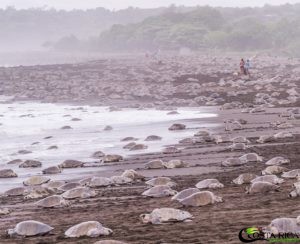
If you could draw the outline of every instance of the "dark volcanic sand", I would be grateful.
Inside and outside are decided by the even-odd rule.
[[[198,181],[208,178],[216,178],[226,186],[222,189],[212,190],[217,195],[223,197],[224,202],[203,207],[183,207],[175,202],[171,202],[170,198],[145,198],[140,195],[146,188],[145,183],[136,183],[130,186],[117,187],[98,189],[96,197],[91,199],[73,200],[70,208],[40,209],[32,205],[36,200],[24,200],[18,197],[10,198],[0,198],[1,205],[9,207],[13,211],[10,215],[1,217],[0,228],[1,237],[0,243],[93,243],[98,240],[107,239],[120,240],[138,244],[148,243],[239,243],[238,233],[242,228],[267,225],[274,219],[280,217],[297,217],[300,213],[299,206],[300,198],[292,199],[287,196],[292,188],[292,183],[297,180],[286,180],[281,186],[280,191],[274,193],[250,195],[245,193],[245,185],[241,186],[234,185],[230,182],[242,173],[249,172],[259,174],[266,166],[262,163],[253,163],[242,167],[238,167],[207,174],[180,175],[180,170],[175,170],[173,174],[178,176],[171,177],[178,185],[175,189],[180,190],[194,186]],[[261,134],[277,133],[278,131],[269,128],[267,122],[278,114],[246,115],[231,111],[224,115],[224,117],[247,118],[249,123],[244,130],[232,133],[232,135],[248,134],[252,139],[252,147],[242,152],[233,152],[238,156],[248,152],[255,152],[264,157],[264,162],[275,156],[284,156],[290,159],[291,163],[285,167],[292,169],[299,168],[300,152],[300,135],[288,140],[275,143],[261,144],[255,143],[256,137]],[[143,224],[139,219],[140,214],[150,212],[157,207],[172,207],[187,210],[195,217],[192,222],[157,225]],[[169,158],[179,158],[196,163],[199,159],[199,164],[206,166],[206,160],[219,155],[218,163],[211,163],[210,166],[218,166],[224,157],[230,157],[232,153],[224,148],[230,144],[221,145],[222,149],[210,150],[221,146],[212,144],[191,145],[180,154],[167,156]],[[64,231],[79,222],[95,220],[110,228],[114,231],[113,235],[107,238],[90,238],[64,239]],[[18,222],[30,219],[38,220],[55,227],[51,234],[41,237],[23,238],[10,238],[5,235],[5,230],[14,227]],[[158,176],[165,172],[170,176],[170,170],[156,170]],[[292,121],[296,126],[293,130],[299,134],[299,122]],[[150,155],[144,155],[133,161],[143,162],[143,157],[148,159]],[[156,154],[152,157],[160,158],[161,154]],[[190,167],[191,172],[197,167]],[[131,158],[125,161],[131,162]]]

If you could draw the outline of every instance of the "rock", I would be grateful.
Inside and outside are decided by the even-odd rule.
[[[106,177],[93,177],[90,182],[89,185],[91,187],[103,187],[108,186],[112,184],[111,179]]]
[[[147,145],[141,144],[137,144],[133,146],[130,148],[130,151],[141,150],[147,149],[149,147]]]
[[[280,157],[275,157],[269,160],[264,164],[268,165],[278,165],[289,164],[290,162],[290,160],[279,156]]]
[[[96,196],[96,192],[86,187],[79,187],[67,191],[62,194],[62,197],[66,199],[86,198],[88,198]]]
[[[65,236],[69,238],[77,238],[85,236],[89,237],[93,237],[106,236],[112,234],[112,230],[102,226],[102,224],[96,221],[87,221],[89,222],[84,222],[71,227],[65,232]]]
[[[189,188],[184,190],[180,192],[178,192],[174,197],[173,195],[172,200],[176,200],[178,201],[182,200],[187,197],[195,193],[197,193],[201,191],[197,188]]]
[[[4,169],[0,170],[0,178],[10,178],[17,177],[17,175],[13,170],[9,169]]]
[[[252,180],[258,177],[257,175],[250,173],[246,173],[239,175],[235,180],[234,178],[233,183],[239,185],[246,184],[250,184]]]
[[[175,184],[170,178],[166,177],[157,177],[145,182],[146,184],[151,186],[166,185],[170,187],[176,186],[176,182]]]
[[[146,141],[158,141],[162,140],[162,137],[154,135],[152,135],[148,136],[145,140]]]
[[[186,129],[186,125],[177,123],[178,124],[174,124],[170,127],[169,128],[170,131],[185,130]]]
[[[163,150],[163,154],[170,154],[179,153],[182,151],[180,150],[175,147],[168,147]]]
[[[165,162],[163,163],[166,168],[170,169],[177,168],[181,168],[186,167],[186,163],[180,160],[170,160],[169,162]]]
[[[260,176],[252,180],[251,183],[260,182],[268,182],[274,184],[280,184],[284,182],[284,180],[279,178],[275,175],[267,175],[263,176]]]
[[[61,207],[67,206],[70,204],[64,198],[58,195],[54,195],[45,198],[35,203],[35,205],[39,206],[40,207],[46,208]]]
[[[161,208],[159,209],[155,209],[149,214],[144,214],[140,215],[141,218],[143,223],[162,224],[162,223],[175,222],[181,222],[187,220],[189,220],[193,218],[191,214],[189,212],[171,208]]]
[[[61,169],[57,166],[52,166],[47,168],[43,170],[42,169],[43,174],[56,174],[61,173]]]
[[[11,189],[10,189],[4,192],[4,195],[7,196],[23,196],[29,193],[29,191],[24,187],[16,187]]]
[[[213,189],[218,188],[222,188],[225,186],[216,179],[206,179],[204,180],[203,180],[197,183],[196,186],[199,189],[211,188]]]
[[[191,206],[195,207],[204,206],[218,202],[222,202],[223,201],[221,197],[215,196],[212,192],[208,191],[205,191],[201,192],[195,193],[181,200],[178,201],[185,206]]]
[[[38,161],[34,160],[27,160],[18,166],[21,168],[32,168],[41,167],[42,165],[42,163]]]
[[[103,158],[103,162],[106,163],[118,162],[123,160],[123,157],[120,155],[105,155]]]
[[[50,226],[41,222],[36,221],[32,220],[28,220],[30,221],[25,221],[18,223],[14,229],[9,229],[8,231],[8,235],[12,236],[17,235],[25,237],[27,236],[31,236],[44,235],[50,232],[50,231],[54,229]]]
[[[101,151],[96,151],[98,152],[93,153],[92,158],[98,159],[101,158],[102,158],[106,155]]]
[[[152,160],[150,161],[143,166],[147,169],[160,169],[164,168],[164,162],[161,160]]]
[[[142,193],[143,196],[153,197],[157,198],[171,196],[175,195],[177,192],[171,189],[169,186],[165,185],[157,185],[159,186],[155,186],[147,190]]]
[[[247,193],[252,194],[261,193],[265,193],[275,191],[279,189],[279,186],[268,182],[260,181],[261,182],[256,182],[252,184],[247,192]]]
[[[61,168],[76,168],[83,167],[84,165],[84,163],[80,161],[74,160],[66,160],[58,166]]]
[[[33,176],[29,178],[24,181],[23,184],[26,186],[30,186],[41,185],[50,181],[50,178],[49,177],[41,176]]]

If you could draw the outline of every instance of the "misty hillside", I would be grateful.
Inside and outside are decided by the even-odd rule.
[[[103,30],[109,29],[112,25],[121,23],[124,24],[139,22],[150,16],[153,16],[162,13],[163,8],[153,9],[144,9],[130,8],[118,11],[112,11],[102,8],[93,9],[84,11],[84,10],[63,11],[38,9],[17,10],[11,7],[4,9],[0,9],[0,28],[1,32],[0,45],[0,51],[35,50],[39,50],[43,44],[48,45],[66,36],[70,35],[80,39],[84,39],[94,35],[98,36]]]
[[[87,43],[84,43],[72,37],[67,37],[56,43],[56,47],[63,50],[66,47],[74,46],[78,49],[82,48],[105,51],[123,51],[128,50],[151,51],[160,49],[163,50],[177,50],[182,47],[187,47],[196,50],[206,48],[219,48],[225,50],[233,50],[240,51],[274,49],[294,54],[300,54],[300,4],[295,5],[271,6],[266,6],[262,8],[221,8],[201,7],[195,8],[188,12],[178,11],[178,8],[171,7],[158,16],[152,16],[138,23],[124,25],[118,24],[114,25],[107,31],[102,32],[99,37]]]

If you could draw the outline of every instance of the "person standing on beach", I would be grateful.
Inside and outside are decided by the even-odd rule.
[[[248,58],[244,66],[245,72],[246,75],[250,75],[249,68],[250,70],[250,61]]]
[[[246,74],[245,71],[245,62],[243,58],[242,58],[240,62],[240,71],[241,75],[245,75]]]

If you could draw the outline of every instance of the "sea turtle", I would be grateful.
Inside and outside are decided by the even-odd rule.
[[[7,215],[11,213],[11,211],[7,208],[0,208],[0,216],[3,215]]]
[[[201,191],[197,188],[189,188],[184,190],[183,190],[177,193],[177,194],[172,197],[172,200],[176,200],[178,201],[183,199],[195,193],[197,193]]]
[[[69,202],[64,199],[64,198],[59,195],[53,195],[48,197],[47,197],[35,203],[35,205],[40,206],[38,207],[49,208],[65,206],[68,206],[69,204]]]
[[[101,158],[102,158],[106,155],[101,151],[96,151],[96,152],[92,154],[92,158],[98,159]]]
[[[136,145],[138,145],[134,142],[131,142],[123,146],[123,149],[130,149]]]
[[[51,189],[58,190],[58,188],[66,184],[65,181],[51,181],[45,184],[42,185],[44,186]]]
[[[231,139],[229,135],[215,135],[214,138],[215,143],[217,144],[222,143],[226,143],[231,142]]]
[[[105,235],[105,236],[108,235],[112,234],[113,231],[110,229],[103,226],[102,225],[102,224],[96,221],[86,221],[88,222],[83,222],[74,226],[70,227],[65,233],[65,236],[69,238],[77,238],[85,236],[92,237],[97,237]]]
[[[284,172],[281,176],[281,177],[286,178],[296,178],[300,176],[300,169],[296,169],[286,172]]]
[[[207,131],[202,131],[204,130],[200,131],[199,131],[195,134],[193,135],[196,137],[203,137],[210,136],[210,133]]]
[[[61,168],[57,166],[52,166],[47,168],[43,170],[42,169],[43,174],[56,174],[61,173]]]
[[[281,165],[290,163],[290,160],[280,156],[276,157],[275,157],[269,160],[264,164],[268,165]]]
[[[170,129],[168,130],[173,131],[182,130],[186,129],[186,125],[177,123],[175,124],[174,124],[168,128]]]
[[[284,172],[288,171],[287,168],[275,165],[272,165],[267,167],[262,171],[262,175],[273,175],[280,174]]]
[[[239,175],[235,180],[234,178],[233,183],[239,185],[246,184],[250,184],[252,180],[256,178],[257,176],[257,175],[250,173],[246,173]]]
[[[162,137],[155,135],[151,135],[149,136],[144,140],[147,141],[158,141],[162,140]]]
[[[150,214],[144,214],[140,215],[140,217],[143,223],[162,224],[162,223],[175,222],[180,222],[192,219],[193,217],[189,212],[177,209],[171,208],[158,208],[153,210]]]
[[[283,131],[281,132],[279,132],[274,135],[274,138],[277,139],[294,138],[292,137],[294,137],[292,133]]]
[[[98,241],[93,244],[128,244],[126,243],[121,241],[111,240],[100,240],[102,241]]]
[[[279,178],[275,175],[266,175],[262,176],[259,176],[251,181],[251,183],[260,182],[268,182],[274,184],[280,184],[284,182],[284,180]]]
[[[232,139],[233,144],[234,143],[250,143],[250,142],[246,137],[242,136],[239,136]]]
[[[176,186],[176,182],[175,184],[170,178],[166,177],[156,177],[158,178],[154,178],[145,182],[146,184],[151,186],[166,185],[170,187]]]
[[[241,123],[237,121],[229,122],[230,121],[225,121],[226,125],[225,126],[225,131],[243,130],[241,129],[243,129],[243,127]]]
[[[21,168],[32,168],[41,167],[42,165],[42,163],[38,161],[34,160],[27,160],[25,161],[21,164],[18,166]]]
[[[105,155],[103,158],[103,162],[106,163],[118,162],[124,159],[123,158],[121,155]]]
[[[132,137],[126,137],[122,139],[120,140],[122,141],[136,141],[139,139]]]
[[[169,147],[167,147],[163,150],[163,154],[167,154],[180,153],[181,151],[181,150],[173,146]]]
[[[27,188],[23,187],[17,187],[10,189],[4,192],[3,195],[8,196],[23,196],[29,193],[29,190]]]
[[[36,221],[32,220],[27,220],[29,221],[24,221],[17,224],[14,229],[10,229],[7,231],[8,235],[13,236],[17,235],[22,236],[31,236],[44,235],[50,232],[50,231],[54,229],[50,226],[41,222]]]
[[[26,186],[28,186],[41,185],[50,181],[50,178],[49,177],[41,176],[33,176],[29,178],[24,181],[23,184]]]
[[[67,199],[84,198],[88,198],[96,196],[96,192],[86,187],[78,187],[73,189],[72,189],[65,192],[62,195],[63,198]]]
[[[255,153],[248,153],[238,158],[244,163],[253,162],[262,162],[263,160],[264,159]]]
[[[84,165],[84,163],[80,161],[74,160],[66,160],[58,166],[61,168],[74,168],[83,167]]]
[[[221,163],[222,166],[227,167],[231,167],[240,166],[244,164],[246,162],[243,162],[239,159],[241,158],[229,158],[227,159]]]
[[[263,193],[265,193],[275,191],[279,189],[279,186],[268,182],[260,181],[261,182],[256,182],[250,185],[249,189],[247,191],[248,194]]]
[[[78,181],[78,183],[82,186],[88,186],[90,183],[92,179],[92,177],[87,177],[89,178],[84,178]]]
[[[228,145],[228,149],[232,150],[230,151],[239,150],[243,150],[247,149],[247,148],[246,144],[242,143],[235,143],[233,144],[229,146]]]
[[[177,159],[172,159],[174,160],[171,160],[167,162],[165,162],[163,163],[166,168],[170,169],[177,168],[181,168],[186,167],[186,163],[181,160]]]
[[[300,182],[297,182],[293,184],[293,191],[288,195],[293,198],[300,196]]]
[[[164,162],[162,160],[156,159],[158,160],[152,160],[145,164],[144,167],[147,169],[160,169],[164,168]]]
[[[277,140],[273,137],[275,136],[266,135],[262,135],[262,137],[261,135],[257,141],[259,143],[267,143],[276,141]]]
[[[195,193],[186,197],[178,201],[185,206],[192,206],[194,207],[203,206],[216,203],[217,202],[221,202],[223,201],[222,198],[215,195],[212,192],[208,191],[200,191],[202,192]]]
[[[159,186],[155,186],[147,190],[142,193],[143,196],[155,197],[157,198],[161,197],[172,196],[176,194],[176,191],[172,190],[169,186],[165,185],[157,185]]]
[[[128,150],[133,151],[140,150],[144,150],[148,148],[148,146],[143,144],[136,144],[134,145]]]
[[[216,179],[206,179],[204,180],[203,180],[197,183],[196,186],[199,189],[204,189],[209,188],[213,189],[218,188],[222,188],[225,186]]]
[[[29,194],[28,194],[23,198],[26,199],[35,199],[45,197],[55,193],[56,192],[52,189],[39,185],[35,186],[32,186],[29,190]]]
[[[77,182],[71,182],[67,183],[63,185],[58,188],[58,191],[63,192],[76,188],[81,186],[81,184]]]
[[[143,180],[145,177],[134,170],[132,169],[128,169],[130,170],[125,170],[122,174],[121,176],[131,178],[133,180]]]
[[[106,177],[93,177],[88,185],[91,187],[103,187],[108,186],[112,184],[111,179]]]
[[[110,177],[110,180],[112,184],[117,185],[127,184],[132,182],[133,180],[130,178],[122,176],[114,176]]]
[[[4,170],[0,170],[0,178],[10,178],[17,177],[17,174],[11,169],[2,169]]]
[[[300,231],[300,226],[297,221],[297,218],[277,218],[273,220],[272,221],[272,222],[266,227],[264,232],[272,234],[277,235],[280,233],[299,233]]]

